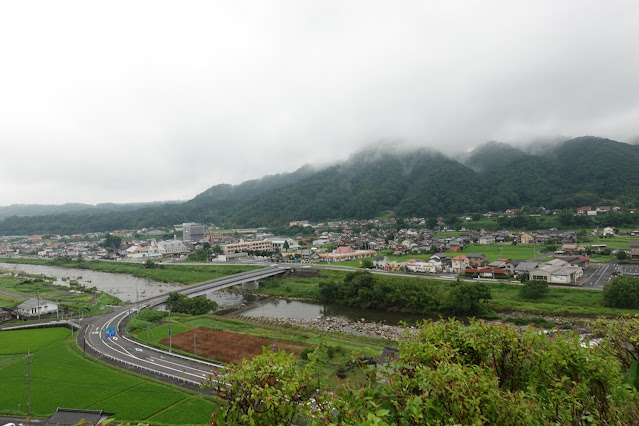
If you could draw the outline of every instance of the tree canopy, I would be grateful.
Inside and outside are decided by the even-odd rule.
[[[189,314],[194,315],[201,315],[216,311],[218,306],[216,302],[208,299],[203,295],[190,298],[182,293],[174,292],[170,292],[166,303],[168,310],[172,312]]]
[[[630,276],[618,276],[605,286],[603,291],[604,303],[607,306],[617,308],[626,308],[639,309],[639,278]]]

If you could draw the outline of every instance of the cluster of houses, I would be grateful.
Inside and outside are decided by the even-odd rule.
[[[43,235],[34,235],[16,238],[3,237],[0,241],[0,256],[7,257],[36,254],[40,257],[46,257],[69,256],[75,258],[79,256],[100,258],[100,256],[106,256],[107,252],[105,249],[99,246],[99,239],[105,235],[101,233],[92,233],[90,234],[79,234],[71,236],[59,236],[59,235],[47,236],[46,241]]]
[[[541,262],[525,260],[513,260],[501,258],[490,263],[486,256],[480,253],[474,253],[462,254],[452,257],[442,253],[435,253],[427,259],[411,259],[403,261],[389,261],[387,257],[377,256],[372,263],[375,268],[391,271],[405,272],[444,273],[452,273],[480,278],[501,278],[542,280],[552,284],[578,285],[584,274],[584,269],[588,267],[589,259],[584,256],[573,256],[563,257]]]
[[[573,210],[575,215],[580,215],[595,216],[610,213],[623,213],[623,208],[617,206],[602,205],[604,206],[580,206]],[[515,208],[511,209],[508,209],[504,211],[490,211],[483,214],[484,217],[514,216],[521,210]],[[539,207],[535,213],[550,215],[555,215],[563,213],[566,210],[556,209],[547,209],[544,207]],[[631,214],[638,213],[639,209],[635,208],[631,208],[626,211]]]

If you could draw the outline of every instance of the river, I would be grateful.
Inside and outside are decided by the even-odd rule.
[[[289,318],[312,319],[321,316],[357,321],[362,319],[368,322],[374,321],[395,325],[399,321],[413,323],[425,318],[420,315],[364,309],[329,303],[319,303],[258,296],[250,294],[219,291],[213,291],[207,294],[208,298],[215,301],[226,314],[238,314],[251,317]],[[185,286],[171,283],[162,283],[125,274],[108,273],[89,270],[25,264],[1,264],[0,268],[11,271],[22,272],[56,278],[55,284],[69,286],[69,280],[73,279],[88,287],[95,287],[100,291],[113,295],[126,302],[130,303],[164,294]]]

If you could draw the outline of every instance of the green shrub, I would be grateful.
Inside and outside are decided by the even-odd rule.
[[[628,276],[618,276],[605,286],[603,291],[604,303],[607,306],[617,308],[622,308],[639,309],[639,278]]]
[[[547,296],[549,292],[548,283],[544,281],[540,280],[529,280],[524,282],[520,290],[520,296],[525,299],[539,299]]]

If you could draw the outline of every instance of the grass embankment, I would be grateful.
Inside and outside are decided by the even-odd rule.
[[[485,283],[491,291],[492,299],[485,301],[483,306],[495,312],[520,311],[533,315],[580,315],[589,316],[631,314],[637,314],[636,310],[608,308],[603,305],[603,291],[574,288],[562,288],[550,287],[548,295],[543,298],[535,300],[527,300],[521,297],[519,285],[503,283]],[[342,281],[348,272],[329,270],[322,270],[319,277],[311,278],[302,278],[292,277],[264,279],[260,281],[260,288],[254,292],[262,294],[283,297],[290,297],[320,300],[319,283],[323,281]],[[431,286],[436,287],[450,285],[450,281],[444,281],[427,278],[420,278],[408,276],[401,281],[416,283],[422,286]],[[379,274],[374,277],[379,280],[397,280],[396,276],[386,276]]]
[[[0,294],[0,307],[3,307],[7,309],[13,309],[18,305],[26,300],[26,298],[12,297]]]
[[[199,357],[208,349],[207,360],[220,361],[223,357],[232,356],[236,357],[234,362],[238,362],[243,358],[250,358],[255,355],[254,343],[247,337],[254,337],[259,342],[268,342],[267,346],[274,344],[279,348],[298,354],[299,364],[305,365],[304,351],[313,350],[321,345],[325,353],[322,359],[322,374],[326,379],[329,386],[337,383],[338,370],[342,371],[346,378],[358,382],[364,378],[359,368],[348,368],[348,363],[358,357],[377,357],[381,354],[383,347],[388,341],[353,336],[349,338],[340,337],[337,333],[330,334],[288,325],[274,325],[246,322],[209,315],[193,316],[177,314],[171,317],[171,327],[175,351],[175,342],[182,340],[185,344],[176,352],[192,355],[196,352]],[[138,329],[132,335],[144,343],[164,349],[168,349],[167,342],[169,324],[164,317],[163,321],[150,310],[148,314],[143,311],[140,315],[141,320],[134,316],[133,323]],[[202,334],[196,335],[201,329],[232,333],[237,337],[221,341],[205,341]],[[147,315],[160,325],[146,322]],[[144,324],[149,325],[148,329]]]
[[[246,265],[222,265],[208,264],[198,265],[156,264],[156,268],[145,268],[143,264],[136,263],[94,261],[79,261],[61,262],[55,259],[9,258],[11,259],[0,259],[0,263],[32,264],[82,269],[111,273],[120,273],[129,274],[136,277],[149,279],[161,282],[191,284],[249,271],[261,268],[260,266]]]
[[[3,390],[0,394],[0,412],[9,415],[26,416],[27,401],[26,358],[27,349],[31,351],[31,414],[40,417],[48,417],[59,407],[102,410],[115,413],[115,419],[128,422],[142,422],[150,424],[203,424],[208,422],[215,406],[211,398],[133,374],[127,373],[90,359],[84,359],[70,337],[70,330],[63,328],[53,328],[0,332],[0,382]]]

